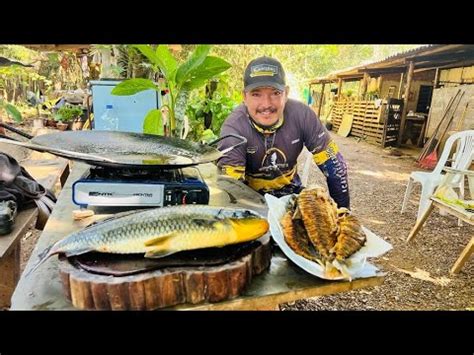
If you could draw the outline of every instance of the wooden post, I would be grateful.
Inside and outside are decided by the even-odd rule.
[[[435,77],[433,83],[433,90],[437,88],[439,79],[439,70],[440,72],[439,66],[437,69],[436,67]]]
[[[366,95],[369,81],[370,79],[370,77],[368,73],[364,73],[364,75],[362,81],[362,86],[361,99],[364,100],[365,100]]]
[[[325,82],[323,82],[322,85],[321,94],[319,99],[318,110],[318,118],[320,118],[320,116],[322,105],[324,92],[325,86]]]
[[[409,63],[407,77],[407,82],[405,90],[404,99],[404,104],[403,111],[401,119],[400,128],[399,132],[398,143],[397,145],[400,146],[401,144],[402,139],[404,131],[406,118],[408,101],[413,77],[414,65],[413,61],[410,61]]]
[[[336,102],[337,101],[340,101],[341,95],[342,86],[343,80],[342,78],[339,78],[338,81],[337,98]]]
[[[400,99],[401,97],[401,92],[403,84],[404,76],[404,72],[402,72],[401,75],[399,87],[397,98]]]
[[[378,87],[379,97],[380,99],[384,98],[382,96],[382,91],[383,79],[383,75],[381,74],[378,79]]]

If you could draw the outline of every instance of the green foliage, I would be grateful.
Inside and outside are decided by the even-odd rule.
[[[153,68],[156,73],[160,72],[163,76],[164,82],[159,86],[149,79],[132,79],[124,81],[118,85],[112,90],[112,94],[117,95],[132,95],[148,89],[153,89],[159,92],[164,89],[169,90],[169,101],[164,105],[169,113],[169,125],[172,135],[180,137],[182,132],[184,118],[184,114],[187,104],[187,99],[191,91],[202,86],[209,80],[231,67],[229,63],[219,57],[208,56],[210,46],[206,45],[198,45],[190,55],[189,59],[180,65],[169,49],[167,45],[159,45],[155,50],[152,46],[146,45],[137,45],[136,47],[150,62]],[[156,129],[148,130],[152,127],[148,123],[144,129],[144,133],[152,133]]]
[[[216,91],[211,98],[204,98],[201,96],[196,96],[192,99],[190,104],[189,104],[186,112],[190,120],[191,132],[191,137],[195,140],[201,141],[202,140],[208,141],[216,138],[220,134],[220,130],[223,123],[233,110],[239,103],[232,98],[222,95],[220,92]],[[204,127],[205,114],[209,113],[212,115],[212,124],[210,130],[205,130]]]
[[[113,45],[116,49],[117,59],[117,68],[119,72],[119,76],[123,79],[136,78],[136,77],[149,78],[153,78],[153,74],[151,70],[151,66],[146,57],[136,48],[130,45]]]
[[[199,140],[201,142],[208,143],[213,141],[217,139],[218,137],[211,129],[207,129],[202,132],[202,133]]]
[[[37,59],[39,55],[37,51],[18,45],[0,45],[0,56],[6,57],[10,59],[19,61],[23,63],[29,63]]]
[[[147,114],[144,120],[143,129],[144,132],[150,134],[163,135],[164,133],[163,125],[162,120],[162,114],[160,110],[156,109],[151,109]]]
[[[16,122],[21,122],[22,120],[22,116],[18,109],[13,105],[8,103],[1,99],[0,100],[0,112],[2,109]]]
[[[144,90],[153,89],[157,90],[157,86],[151,81],[147,79],[139,78],[134,78],[120,83],[113,89],[112,94],[119,96],[126,96],[133,95]]]
[[[83,110],[79,107],[77,106],[65,105],[60,108],[59,109],[55,115],[55,120],[63,122],[69,122],[81,116],[83,112]]]
[[[334,71],[361,64],[368,61],[380,60],[395,53],[418,47],[417,45],[363,45],[356,44],[352,45],[237,45],[214,45],[210,54],[216,55],[228,61],[232,66],[227,73],[231,79],[229,83],[231,91],[243,91],[243,75],[246,65],[254,58],[265,55],[277,58],[282,64],[287,75],[287,82],[290,87],[290,96],[294,97],[298,96],[302,100],[301,94],[304,87],[308,86],[309,81]]]

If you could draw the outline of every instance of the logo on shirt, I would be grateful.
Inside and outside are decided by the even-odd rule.
[[[247,154],[255,154],[257,152],[258,148],[257,146],[250,146],[252,147],[247,147],[247,151],[246,149]]]
[[[282,169],[287,169],[288,165],[286,155],[282,151],[277,148],[270,148],[266,153],[262,161],[261,167],[258,171],[265,172],[274,171],[278,171]]]

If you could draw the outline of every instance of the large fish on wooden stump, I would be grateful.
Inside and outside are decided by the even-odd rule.
[[[255,240],[265,234],[269,228],[268,221],[256,213],[247,209],[218,207],[203,205],[181,205],[160,208],[132,213],[119,217],[110,219],[74,233],[50,246],[39,255],[40,259],[28,274],[37,269],[46,259],[55,254],[64,254],[68,256],[78,255],[93,251],[105,253],[128,254],[137,254],[144,253],[145,257],[158,258],[170,255],[180,251],[222,246]]]

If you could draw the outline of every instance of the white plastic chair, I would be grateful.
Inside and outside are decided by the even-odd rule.
[[[468,130],[455,133],[449,137],[446,143],[440,158],[435,168],[432,172],[428,172],[416,171],[411,173],[406,190],[402,206],[401,213],[405,212],[406,207],[414,182],[419,182],[422,186],[420,201],[418,211],[417,219],[418,221],[426,210],[429,204],[429,199],[435,189],[441,182],[443,177],[442,170],[448,159],[454,143],[457,143],[456,151],[453,157],[451,168],[462,170],[468,170],[473,158],[474,146],[474,130]],[[464,180],[460,174],[458,183],[461,192],[461,198],[464,197]]]

